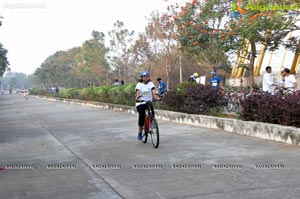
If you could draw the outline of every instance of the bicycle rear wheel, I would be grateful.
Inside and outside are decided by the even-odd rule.
[[[154,147],[154,148],[158,148],[159,144],[159,130],[157,120],[154,118],[153,118],[150,123],[151,133],[150,131],[151,136],[151,140]]]

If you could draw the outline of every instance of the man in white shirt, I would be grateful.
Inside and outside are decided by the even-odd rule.
[[[285,88],[286,88],[293,91],[297,89],[297,82],[295,76],[290,74],[290,70],[287,68],[284,69]]]
[[[272,70],[271,66],[267,66],[265,70],[266,70],[266,72],[263,77],[263,83],[262,81],[263,87],[263,91],[268,93],[271,94],[272,94],[274,90],[274,86],[277,87],[277,86],[278,85],[274,84],[273,79],[271,75]]]

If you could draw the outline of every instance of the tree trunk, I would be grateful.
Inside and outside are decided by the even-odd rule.
[[[165,69],[166,75],[166,79],[167,89],[169,86],[169,64],[168,57],[166,57]]]
[[[252,88],[255,84],[254,79],[254,64],[256,56],[256,45],[254,41],[251,41],[251,56],[249,66],[249,84]]]

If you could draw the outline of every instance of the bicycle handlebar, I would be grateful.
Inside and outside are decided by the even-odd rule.
[[[140,100],[136,100],[136,102],[150,102],[157,101],[161,101],[161,99],[157,100],[157,99],[152,100],[154,101],[150,101]]]
[[[136,98],[136,102],[153,102],[151,101],[137,100],[143,96],[141,95]],[[159,101],[162,99],[160,98],[157,100],[158,99],[153,99],[153,101]],[[160,97],[160,96],[161,95],[155,94],[156,95]]]

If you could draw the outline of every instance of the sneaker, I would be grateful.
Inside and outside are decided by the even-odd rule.
[[[137,138],[139,141],[142,141],[142,134],[143,133],[139,132]]]

